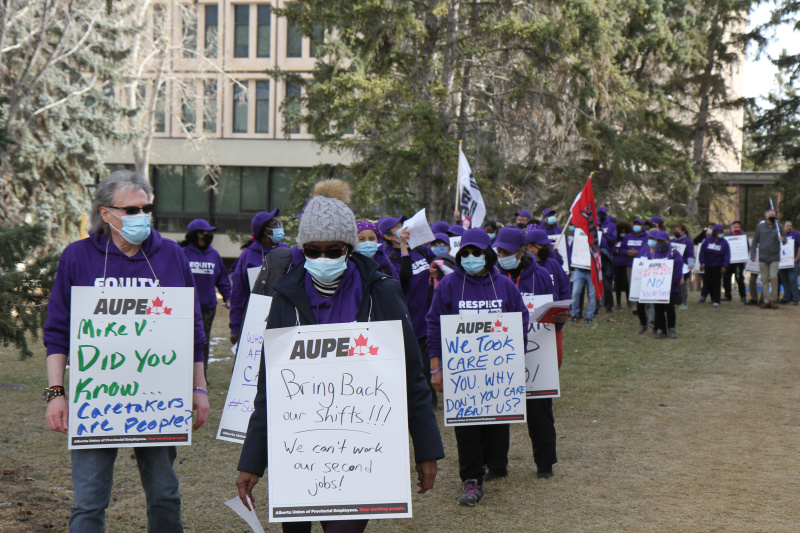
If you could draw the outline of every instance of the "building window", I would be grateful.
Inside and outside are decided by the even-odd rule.
[[[247,91],[246,87],[239,83],[233,84],[233,133],[248,133],[248,110]]]
[[[250,5],[236,5],[234,8],[234,58],[247,58],[249,55],[249,29]]]
[[[302,36],[296,24],[289,19],[287,19],[288,25],[287,29],[286,54],[287,58],[298,58],[302,57]]]
[[[258,5],[257,20],[257,57],[262,58],[269,58],[271,51],[271,5]]]
[[[290,197],[293,184],[302,169],[298,168],[284,168],[278,167],[271,169],[270,178],[270,185],[269,208],[271,210],[277,208],[284,208],[290,204]]]
[[[205,53],[207,57],[216,58],[218,53],[218,40],[219,36],[218,25],[218,5],[207,5],[205,8],[205,31],[204,35],[205,41]]]
[[[183,56],[186,58],[194,58],[197,54],[197,15],[196,6],[181,6],[181,13],[183,32]]]
[[[205,80],[204,85],[203,110],[203,130],[207,133],[217,133],[217,80]]]
[[[154,124],[153,128],[156,133],[166,133],[166,86],[163,82],[156,91],[155,100],[156,98],[154,109]]]
[[[317,52],[318,46],[324,42],[324,27],[320,24],[315,24],[313,32],[310,38],[310,57],[314,58],[317,57]]]
[[[153,168],[153,179],[155,190],[155,213],[156,229],[163,231],[185,233],[188,222],[195,218],[209,218],[209,197],[210,191],[206,190],[207,185],[203,166],[177,166],[161,165]]]
[[[189,82],[183,89],[181,92],[181,121],[186,132],[195,132],[197,119],[196,108],[196,100],[195,87],[194,83]]]
[[[269,92],[269,81],[256,81],[256,114],[255,125],[256,133],[269,133],[269,107],[270,103]]]
[[[287,82],[285,86],[285,91],[286,105],[284,106],[285,110],[285,123],[289,117],[297,119],[300,116],[301,106],[299,99],[301,97],[302,91],[300,84],[292,82]],[[300,125],[294,126],[285,126],[284,129],[285,133],[294,134],[299,134],[301,131]]]

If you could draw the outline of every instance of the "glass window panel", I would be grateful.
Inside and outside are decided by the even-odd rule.
[[[300,98],[302,92],[301,87],[298,83],[288,82],[286,84],[286,99],[288,100],[294,98]],[[301,106],[300,101],[289,101],[285,107],[286,117],[296,117],[300,114]],[[286,127],[285,132],[292,134],[300,134],[300,125],[292,127]]]
[[[208,80],[204,82],[204,90],[203,127],[205,132],[212,133],[217,133],[217,84],[216,80]]]
[[[315,24],[313,32],[311,36],[310,43],[310,57],[315,58],[317,55],[317,49],[318,45],[324,43],[324,30],[322,24]]]
[[[196,113],[196,105],[194,89],[194,84],[190,83],[186,88],[186,92],[182,95],[181,118],[183,125],[188,132],[194,132],[196,128],[196,122],[197,118]]]
[[[269,81],[256,81],[256,133],[269,133],[269,106],[270,102],[269,95]]]
[[[222,167],[220,175],[218,185],[219,194],[214,196],[215,213],[239,213],[240,209],[241,175],[241,167]]]
[[[299,174],[300,168],[293,168],[277,167],[272,168],[270,198],[270,210],[277,208],[284,208],[290,204],[290,197],[293,183]]]
[[[218,5],[207,5],[205,8],[205,49],[207,57],[217,57],[218,43]]]
[[[287,36],[287,58],[297,58],[302,57],[302,35],[294,22],[288,21]]]
[[[163,37],[165,32],[165,10],[163,5],[157,5],[159,4],[153,6],[152,18],[152,22],[153,34],[154,41],[159,39]]]
[[[162,83],[158,90],[156,95],[154,123],[154,132],[163,133],[166,131],[166,106],[165,85]]]
[[[236,5],[235,8],[234,47],[234,57],[241,58],[245,58],[249,56],[249,23],[250,5]]]
[[[184,206],[183,211],[187,212],[207,214],[208,210],[208,200],[209,192],[205,190],[205,186],[206,182],[204,176],[205,174],[203,166],[184,166]]]
[[[233,133],[247,133],[248,129],[248,113],[247,90],[239,84],[234,84],[233,89]]]
[[[270,57],[271,49],[271,5],[258,5],[257,47],[257,57],[262,58],[266,58]]]
[[[183,22],[183,56],[189,58],[195,57],[197,49],[197,5],[192,5],[190,6],[181,6],[181,11]]]
[[[267,209],[267,169],[262,167],[243,167],[242,172],[242,211],[260,211]]]
[[[156,183],[155,198],[155,204],[158,212],[178,212],[182,211],[183,181],[183,168],[180,166],[159,166]]]

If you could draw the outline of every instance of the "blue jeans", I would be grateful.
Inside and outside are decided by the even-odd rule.
[[[71,450],[72,468],[72,478],[74,489],[74,502],[69,523],[70,532],[90,533],[105,531],[105,510],[109,503],[113,481],[113,469],[118,450],[114,448]],[[148,532],[174,533],[183,531],[181,516],[181,499],[178,490],[178,480],[172,466],[177,454],[175,446],[134,448],[141,479],[147,501]]]
[[[782,299],[795,302],[799,301],[800,295],[800,290],[797,281],[798,266],[796,263],[793,268],[787,269],[779,269],[779,279],[784,290]]]
[[[570,309],[572,316],[578,316],[580,309],[580,304],[581,294],[585,285],[588,290],[588,306],[585,317],[587,319],[593,319],[596,307],[596,291],[594,286],[591,282],[591,270],[575,269],[573,272],[573,280],[572,299],[574,299]]]

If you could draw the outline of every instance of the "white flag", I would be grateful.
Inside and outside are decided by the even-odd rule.
[[[459,159],[458,176],[459,200],[462,224],[465,228],[476,227],[482,227],[483,222],[486,214],[486,208],[483,199],[469,165],[463,152],[459,145]]]

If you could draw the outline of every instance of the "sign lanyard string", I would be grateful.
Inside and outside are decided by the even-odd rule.
[[[160,282],[143,248],[140,245],[140,250],[145,258],[148,265],[156,281],[157,285],[161,288],[162,294],[166,294]],[[103,283],[103,289],[100,293],[104,293],[105,283],[106,278],[107,266],[108,253],[110,241],[110,236],[107,241],[104,258]]]

